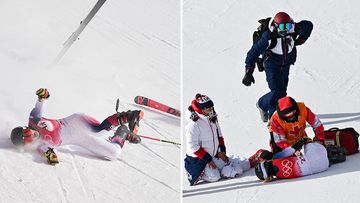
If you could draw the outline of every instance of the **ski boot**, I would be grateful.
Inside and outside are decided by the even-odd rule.
[[[328,145],[330,146],[326,146],[327,153],[330,164],[334,164],[339,163],[346,161],[346,159],[345,152],[343,147],[339,147],[335,145]]]
[[[250,167],[252,168],[256,166],[259,162],[267,160],[271,160],[273,155],[273,153],[263,149],[260,149],[248,159],[250,163]]]
[[[110,138],[111,142],[114,143],[114,142],[119,144],[122,147],[124,145],[124,141],[128,141],[131,143],[137,144],[141,142],[141,137],[129,131],[128,127],[124,125],[121,125],[121,126],[117,128],[116,132],[115,132],[113,137]]]
[[[263,110],[259,107],[258,103],[257,101],[256,106],[259,110],[261,118],[261,119],[264,123],[268,122],[269,118],[269,116],[267,112]]]
[[[120,125],[128,123],[130,131],[135,133],[136,134],[138,130],[139,125],[139,121],[142,119],[144,114],[143,111],[139,110],[133,110],[135,111],[128,110],[127,112],[123,112],[117,113],[117,118],[118,122]]]
[[[127,111],[128,124],[130,131],[134,133],[135,134],[137,134],[139,126],[139,123],[142,118],[143,118],[144,112],[140,110],[136,110],[132,111],[128,110],[130,111]]]

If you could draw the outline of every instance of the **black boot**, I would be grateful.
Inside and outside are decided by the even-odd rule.
[[[117,140],[116,137],[118,137],[125,141],[126,140],[130,142],[131,143],[137,144],[141,142],[141,137],[129,131],[128,127],[124,125],[120,125],[122,126],[119,126],[114,134],[114,136],[110,139],[113,141]]]
[[[326,146],[327,153],[329,161],[332,164],[334,164],[346,161],[345,151],[343,147],[339,147],[334,145],[329,145],[331,146]]]
[[[257,101],[256,106],[259,110],[261,118],[262,121],[266,123],[267,121],[268,123],[269,117],[268,112],[267,112],[260,108],[258,103]]]

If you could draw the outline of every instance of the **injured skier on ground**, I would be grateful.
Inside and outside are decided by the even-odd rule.
[[[190,185],[193,185],[202,180],[209,182],[214,182],[219,180],[222,178],[232,178],[240,176],[243,172],[250,169],[250,163],[246,158],[235,156],[228,157],[226,154],[226,149],[223,136],[217,119],[217,115],[215,111],[213,102],[205,95],[197,94],[186,112],[186,118],[188,122],[186,129],[186,140],[187,148],[185,162],[185,167]]]
[[[54,148],[63,145],[75,145],[86,149],[99,158],[103,158],[109,160],[115,160],[120,154],[126,140],[132,143],[140,143],[140,137],[136,135],[140,120],[143,116],[143,112],[138,110],[116,113],[108,117],[101,123],[94,118],[84,114],[77,113],[62,119],[50,119],[44,118],[42,114],[44,102],[49,98],[49,91],[45,88],[41,88],[35,93],[38,97],[35,107],[30,114],[28,127],[17,127],[12,130],[10,138],[13,144],[17,146],[25,146],[35,147],[39,153],[47,159],[48,163],[57,165],[58,161]],[[116,133],[112,133],[108,141],[109,131],[117,127]]]
[[[324,146],[318,143],[310,143],[305,145],[303,150],[297,156],[293,156],[276,159],[271,160],[261,161],[255,168],[255,173],[258,178],[267,182],[272,181],[274,176],[278,178],[286,179],[300,177],[322,172],[328,169],[329,165],[329,161],[327,156],[327,152]]]
[[[326,148],[322,145],[324,142],[324,129],[323,125],[317,116],[302,102],[297,102],[292,98],[287,96],[278,100],[276,108],[277,109],[271,117],[269,122],[270,142],[271,152],[264,150],[260,150],[249,158],[252,166],[255,166],[255,171],[258,177],[267,181],[271,180],[273,175],[279,178],[293,178],[308,175],[326,170],[329,166],[329,162]],[[308,137],[306,131],[306,123],[309,123],[313,130],[315,135],[314,140]],[[304,145],[304,151],[302,149]]]

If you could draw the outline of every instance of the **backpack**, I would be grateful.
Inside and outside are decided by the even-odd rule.
[[[269,18],[257,20],[260,24],[260,25],[255,32],[254,30],[253,37],[253,44],[255,44],[261,37],[264,32],[269,30],[269,22],[270,24],[271,17],[267,17]],[[273,49],[276,45],[277,42],[276,35],[273,31],[272,33],[271,31],[270,36],[271,41],[269,46],[268,49]],[[264,71],[263,60],[263,58],[258,57],[255,61],[259,71],[260,72]]]
[[[350,155],[359,152],[358,147],[359,149],[359,142],[358,140],[359,136],[358,132],[356,132],[354,128],[346,128],[342,129],[336,128],[331,128],[331,129],[324,131],[325,135],[324,146],[334,145],[339,147],[343,147],[345,152],[345,155]]]

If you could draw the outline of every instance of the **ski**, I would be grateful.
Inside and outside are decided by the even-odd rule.
[[[140,96],[136,96],[134,100],[136,104],[137,104],[149,107],[163,112],[168,113],[172,115],[180,117],[180,111],[168,106],[153,100],[146,97]]]

